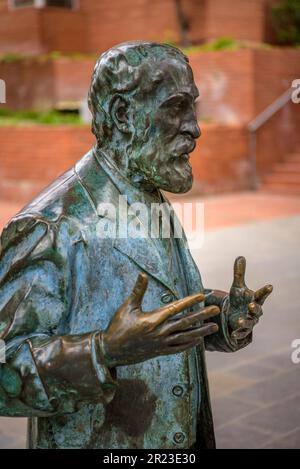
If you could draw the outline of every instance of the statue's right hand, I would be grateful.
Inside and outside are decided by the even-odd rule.
[[[204,336],[209,335],[218,331],[218,326],[214,323],[208,323],[200,326],[200,322],[221,313],[217,306],[206,307],[199,311],[189,313],[177,319],[172,317],[204,300],[205,296],[201,293],[192,295],[149,312],[144,312],[141,307],[142,301],[148,285],[148,276],[141,272],[130,295],[117,311],[111,320],[107,329],[102,335],[102,346],[106,364],[109,368],[141,362],[159,355],[165,355],[177,353],[193,347],[199,344]]]

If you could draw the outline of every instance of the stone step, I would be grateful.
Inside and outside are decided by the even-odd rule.
[[[300,152],[298,152],[290,154],[286,157],[285,162],[292,163],[300,163]]]
[[[291,162],[287,160],[286,162],[279,163],[275,165],[274,169],[274,173],[287,173],[300,174],[300,161],[298,162]]]
[[[267,182],[269,183],[264,183],[260,188],[261,191],[264,192],[288,195],[300,196],[300,186],[298,185],[291,185],[287,183],[279,182]]]
[[[293,185],[299,185],[300,188],[300,173],[291,173],[280,171],[282,172],[277,171],[279,172],[274,172],[266,176],[263,181],[265,183],[281,183]]]

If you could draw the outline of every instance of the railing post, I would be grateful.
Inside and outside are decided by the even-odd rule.
[[[248,131],[249,139],[248,146],[249,144],[249,155],[251,174],[251,189],[256,190],[258,186],[257,167],[257,131],[277,112],[281,109],[291,100],[292,88],[289,88],[261,113],[249,123],[247,127]]]
[[[255,130],[250,130],[248,134],[249,136],[249,156],[250,162],[251,184],[251,188],[252,190],[256,190],[258,185],[257,174],[257,135]]]

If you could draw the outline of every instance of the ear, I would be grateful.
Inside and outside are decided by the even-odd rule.
[[[129,105],[127,101],[122,97],[116,94],[112,99],[110,105],[110,114],[112,119],[120,132],[126,133],[130,133],[130,125],[129,121],[128,112]]]

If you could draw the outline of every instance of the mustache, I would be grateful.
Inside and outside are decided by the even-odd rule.
[[[188,154],[192,152],[195,148],[196,146],[196,142],[191,136],[189,139],[185,138],[180,140],[175,143],[174,148],[173,154],[178,157],[184,154]]]

